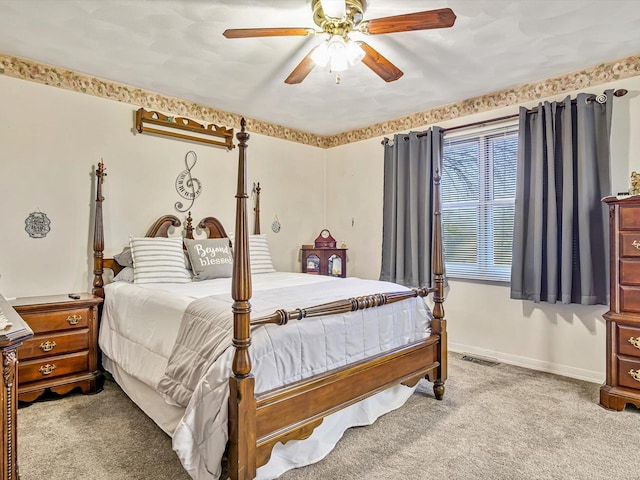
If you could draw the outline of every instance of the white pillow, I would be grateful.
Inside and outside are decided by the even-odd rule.
[[[121,281],[132,283],[134,280],[134,268],[132,267],[124,267],[113,279],[114,282]]]
[[[134,283],[138,284],[153,283],[187,283],[191,281],[191,277],[185,265],[185,256],[183,252],[183,243],[182,238],[168,238],[132,237],[130,243],[134,266]]]
[[[250,258],[251,274],[272,273],[276,271],[272,263],[268,244],[266,234],[261,234],[257,235],[249,235],[249,244]],[[234,238],[234,234],[230,232],[229,237],[233,246]]]

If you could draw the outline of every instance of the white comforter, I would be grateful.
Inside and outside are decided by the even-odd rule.
[[[422,299],[412,299],[407,301],[359,312],[294,322],[284,327],[272,326],[253,329],[251,353],[257,392],[264,391],[392,348],[429,335],[430,314]],[[231,323],[231,299],[226,292],[230,292],[230,279],[219,279],[189,284],[141,286],[119,282],[106,286],[106,298],[99,343],[106,356],[118,363],[123,370],[155,389],[163,375],[180,329],[182,314],[194,299],[214,295],[211,305],[215,313],[208,312],[223,325]],[[173,433],[173,445],[187,471],[196,479],[217,479],[220,474],[220,463],[227,440],[227,414],[228,380],[233,349],[228,347],[217,359],[205,368],[186,406],[184,415]],[[291,309],[310,306],[341,298],[400,290],[404,289],[396,284],[355,279],[341,279],[280,272],[253,276],[254,297],[252,303],[254,317],[272,313],[278,308]]]

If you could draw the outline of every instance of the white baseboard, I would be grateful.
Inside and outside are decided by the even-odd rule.
[[[534,359],[480,348],[450,342],[448,345],[449,350],[456,353],[476,355],[486,358],[496,359],[500,362],[526,368],[560,375],[582,380],[602,384],[605,378],[605,374],[601,372],[593,371]]]

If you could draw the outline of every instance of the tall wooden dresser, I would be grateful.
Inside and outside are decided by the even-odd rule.
[[[626,198],[618,199],[614,197],[608,197],[603,200],[609,205],[610,231],[610,309],[604,316],[606,323],[606,383],[600,388],[600,405],[608,409],[622,411],[628,402],[640,408],[640,195]]]

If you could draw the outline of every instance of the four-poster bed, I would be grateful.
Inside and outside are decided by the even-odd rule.
[[[290,299],[287,295],[306,287],[290,286],[288,278],[280,274],[285,286],[275,292],[281,307],[273,308],[265,293],[274,297],[274,291],[263,285],[272,282],[251,274],[247,208],[247,142],[249,138],[243,119],[241,131],[236,134],[239,150],[232,276],[229,283],[232,299],[227,348],[224,339],[220,343],[220,358],[227,360],[228,376],[220,390],[228,391],[228,411],[222,407],[222,417],[228,430],[227,460],[229,478],[242,480],[255,478],[258,468],[267,464],[276,448],[319,434],[322,423],[359,402],[373,402],[388,392],[407,389],[398,385],[414,386],[425,377],[434,383],[435,398],[442,399],[447,372],[446,321],[444,317],[444,266],[440,222],[439,177],[435,178],[433,274],[433,287],[409,289],[394,284],[353,279],[318,279],[308,275],[296,274],[306,278],[303,282],[321,282],[306,285],[321,302],[306,304],[303,296]],[[314,330],[314,321],[326,328],[344,328],[344,341],[356,354],[348,358],[339,358],[333,363],[286,381],[263,378],[267,362],[253,364],[269,348],[274,348],[263,357],[275,356],[278,369],[300,369],[278,364],[277,347],[265,347],[263,339],[268,335],[269,341],[290,331],[301,337]],[[116,287],[103,284],[104,268],[121,270],[115,260],[103,258],[104,244],[102,221],[102,182],[105,174],[103,164],[98,164],[94,240],[94,294],[106,297],[101,339],[106,365],[118,372],[118,365],[110,359],[119,348],[114,342],[119,326],[107,314],[117,317],[115,300],[109,298],[112,292],[131,290],[135,285]],[[199,427],[192,423],[181,429],[185,418],[190,414],[195,418],[208,412],[203,403],[191,404],[211,394],[214,378],[209,364],[192,368],[208,372],[209,377],[186,387],[194,392],[174,436],[174,447],[187,430]],[[348,325],[352,320],[364,329],[373,316],[382,318],[379,328],[376,349],[364,346],[371,332],[358,333]],[[147,237],[166,237],[170,228],[181,224],[176,217],[166,216],[158,220],[147,233]],[[224,228],[214,217],[208,217],[197,225],[207,231],[209,238],[227,238]],[[190,469],[185,465],[190,474],[196,478],[215,478],[216,473],[205,467]],[[189,332],[184,319],[179,331],[175,330],[176,345],[182,345]],[[323,338],[328,357],[334,355],[332,343],[343,337]],[[433,293],[432,317],[421,298]],[[387,343],[387,333],[397,329],[405,332]],[[175,370],[191,370],[192,365],[176,363]],[[193,229],[189,221],[185,229],[186,237],[193,238]],[[179,357],[174,345],[167,369],[169,373],[174,356]],[[206,299],[199,299],[183,309],[185,320],[191,306]],[[307,364],[322,363],[326,359],[306,358]],[[123,372],[121,385],[128,392],[127,374]],[[175,380],[166,373],[158,385]],[[304,337],[301,341],[302,358],[307,348]],[[189,348],[200,356],[202,345]],[[169,388],[162,392],[165,398],[171,395]],[[169,402],[180,406],[178,396]],[[140,407],[148,413],[156,407]],[[173,415],[182,416],[181,410],[175,410]],[[394,408],[387,405],[381,414]],[[374,284],[383,290],[370,290]],[[329,282],[343,282],[332,286]]]

